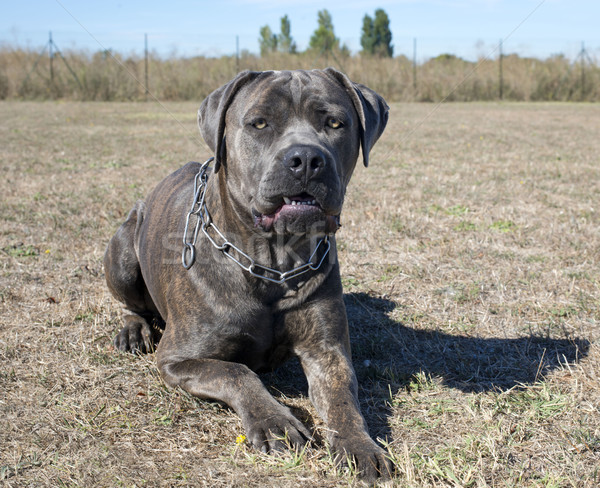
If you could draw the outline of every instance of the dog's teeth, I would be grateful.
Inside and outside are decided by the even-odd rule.
[[[316,206],[317,204],[316,200],[306,201],[300,200],[292,200],[291,198],[287,197],[283,197],[284,203],[284,204],[289,205],[295,206],[300,205],[307,206]]]

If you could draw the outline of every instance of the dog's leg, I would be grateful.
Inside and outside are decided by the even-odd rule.
[[[265,452],[281,450],[285,447],[285,437],[293,447],[301,447],[311,439],[311,434],[299,420],[294,417],[288,408],[278,403],[268,392],[256,374],[243,364],[212,359],[178,360],[163,357],[165,343],[161,343],[158,354],[158,365],[164,380],[171,386],[179,386],[197,397],[222,401],[235,410],[241,418],[248,439],[253,446]]]
[[[354,461],[361,475],[367,480],[373,480],[378,477],[388,478],[391,474],[392,466],[384,451],[370,437],[365,420],[360,412],[357,390],[357,379],[351,363],[347,321],[342,296],[323,300],[286,317],[286,321],[293,321],[297,330],[305,330],[303,336],[299,337],[294,349],[300,360],[309,384],[309,395],[316,409],[327,425],[327,436],[338,462]]]
[[[160,331],[150,325],[154,318],[159,318],[158,313],[150,298],[143,279],[134,246],[135,229],[142,216],[142,204],[138,204],[132,209],[127,218],[110,241],[104,257],[104,267],[108,287],[114,296],[124,304],[124,327],[115,337],[114,344],[117,349],[126,352],[149,352],[154,349],[154,345],[160,338]]]

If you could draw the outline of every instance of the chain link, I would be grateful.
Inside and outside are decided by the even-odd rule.
[[[183,237],[182,263],[185,269],[189,270],[195,262],[196,253],[195,246],[200,229],[215,249],[220,251],[244,270],[253,276],[277,284],[281,284],[311,270],[315,271],[320,268],[329,252],[331,247],[329,236],[323,237],[317,244],[308,261],[300,266],[284,272],[256,263],[254,259],[230,242],[226,238],[212,221],[205,202],[206,189],[208,178],[207,170],[214,158],[210,157],[201,167],[195,177],[194,184],[194,199],[191,207],[187,214]],[[190,232],[192,216],[196,218],[192,233]],[[321,248],[325,249],[319,261],[318,254]],[[210,231],[214,232],[215,236],[211,236]],[[237,256],[232,253],[234,250]]]

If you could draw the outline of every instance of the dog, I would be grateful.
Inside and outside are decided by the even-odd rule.
[[[140,352],[156,351],[157,365],[165,382],[201,398],[226,402],[241,418],[249,443],[265,452],[282,450],[287,443],[300,448],[312,439],[311,433],[293,414],[270,395],[256,373],[272,369],[294,355],[298,357],[308,380],[310,399],[327,426],[327,438],[337,460],[353,460],[364,479],[389,478],[392,466],[383,449],[371,439],[357,399],[357,379],[352,365],[348,327],[335,243],[346,189],[360,154],[366,167],[370,151],[387,124],[389,107],[381,96],[331,67],[326,70],[243,72],[208,96],[197,111],[200,131],[215,157],[205,164],[189,163],[160,182],[143,203],[138,201],[109,243],[104,260],[107,286],[124,307],[124,326],[113,341],[119,351]],[[181,240],[180,249],[173,250],[172,235]]]

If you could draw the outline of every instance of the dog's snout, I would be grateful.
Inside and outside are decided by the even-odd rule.
[[[312,146],[294,146],[285,153],[282,161],[283,165],[291,171],[296,178],[308,180],[312,179],[319,175],[326,166],[326,156],[319,148]]]

